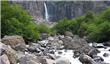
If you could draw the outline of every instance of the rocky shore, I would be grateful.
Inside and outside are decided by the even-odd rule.
[[[70,33],[68,33],[64,35],[60,35],[45,37],[47,36],[42,36],[41,40],[37,42],[31,42],[27,44],[25,42],[22,36],[16,36],[18,35],[12,36],[5,36],[5,37],[1,39],[0,46],[0,64],[110,64],[110,49],[109,42],[102,44],[104,43],[99,44],[95,43],[89,43],[88,45],[88,41],[87,43],[86,39],[78,37],[77,35],[74,35]]]

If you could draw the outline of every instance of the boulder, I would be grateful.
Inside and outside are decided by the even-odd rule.
[[[27,47],[28,51],[33,52],[37,52],[38,54],[41,50],[40,51],[41,46],[40,45],[36,43],[32,43],[32,45],[31,43],[29,47]]]
[[[71,62],[67,59],[63,57],[59,57],[61,58],[56,59],[56,64],[71,64]]]
[[[42,58],[44,59],[40,59],[41,64],[55,64],[55,60],[50,59],[46,58]]]
[[[6,54],[4,54],[0,56],[0,64],[10,64],[10,62]]]
[[[103,55],[104,57],[108,57],[110,55],[108,53],[104,53]]]
[[[89,46],[85,39],[83,39],[79,37],[76,35],[75,34],[73,38],[72,38],[68,36],[67,36],[64,38],[62,40],[64,44],[64,47],[67,49],[71,49],[79,51],[81,53],[89,54],[87,53],[92,49],[94,48],[90,46]],[[79,55],[79,54],[78,53],[78,55]]]
[[[19,60],[19,64],[40,64],[40,62],[38,58],[39,57],[34,56],[36,55],[30,54],[26,54],[26,55],[20,58]]]
[[[94,61],[99,62],[103,62],[105,60],[101,57],[96,55],[93,56]]]
[[[68,36],[73,37],[73,36],[72,32],[68,31],[67,31],[63,34],[66,36]]]
[[[5,53],[4,51],[4,53],[8,56],[10,63],[11,64],[17,64],[16,56],[17,58],[16,53],[15,49],[14,51],[10,46],[4,46]]]
[[[110,42],[104,42],[103,45],[106,46],[110,46]]]
[[[10,64],[17,64],[16,57],[16,51],[12,49],[9,45],[6,45],[2,43],[0,43],[1,45],[0,46],[0,50],[4,50],[1,52],[1,55],[6,54],[10,62]]]
[[[1,40],[4,44],[9,45],[13,48],[17,47],[16,46],[16,45],[21,44],[25,44],[25,42],[22,36],[14,35],[16,36],[3,36],[5,37],[1,39],[3,40]]]
[[[79,61],[83,63],[81,64],[97,64],[91,57],[85,54],[81,54],[79,58]]]

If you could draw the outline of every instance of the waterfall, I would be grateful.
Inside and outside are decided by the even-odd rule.
[[[46,3],[44,1],[45,13],[45,20],[48,21],[49,19],[49,17],[47,7]]]

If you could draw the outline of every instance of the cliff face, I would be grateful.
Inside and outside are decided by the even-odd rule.
[[[60,2],[54,1],[46,1],[47,9],[49,17],[49,21],[57,21],[64,18],[65,17],[69,18],[70,19],[83,15],[88,11],[93,11],[97,13],[98,13],[105,9],[109,6],[110,6],[110,2],[108,1],[58,1]],[[21,5],[22,5],[24,9],[25,9],[30,13],[28,14],[32,15],[35,20],[40,21],[45,21],[45,16],[44,18],[45,14],[44,1],[18,1],[20,2],[16,2]]]

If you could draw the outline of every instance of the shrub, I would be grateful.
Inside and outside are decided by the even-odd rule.
[[[1,16],[1,24],[2,28],[1,26],[1,32],[2,36],[7,35],[19,35],[23,36],[26,40],[30,40],[35,41],[39,38],[39,34],[37,30],[37,28],[34,22],[32,22],[32,19],[25,10],[20,7],[19,5],[15,4],[9,4],[9,2],[7,1],[2,1],[1,4],[2,8],[1,6],[1,13],[2,11]]]

